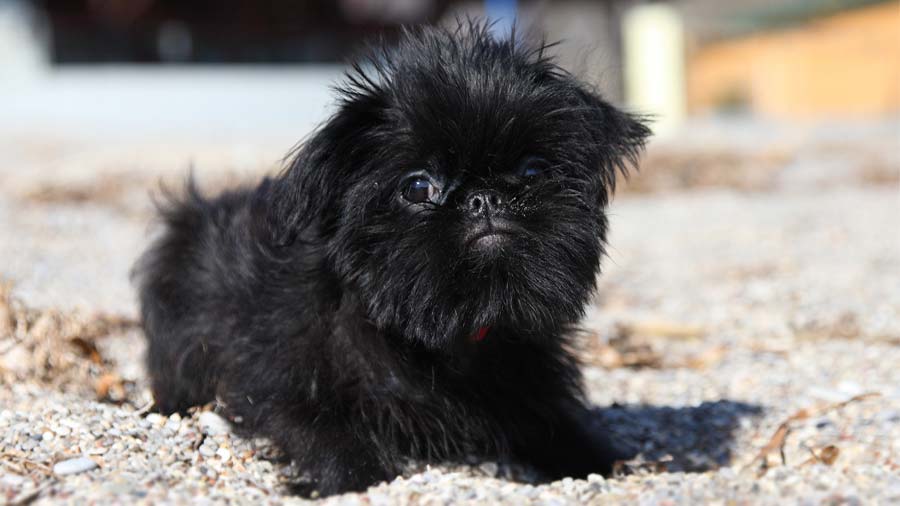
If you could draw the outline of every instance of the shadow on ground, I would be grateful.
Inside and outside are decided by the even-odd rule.
[[[690,407],[675,407],[640,405],[614,405],[593,410],[595,428],[609,434],[615,445],[622,453],[625,460],[651,463],[664,462],[666,470],[674,472],[703,472],[732,464],[734,436],[744,420],[759,416],[763,413],[763,408],[757,405],[727,400],[721,400]]]

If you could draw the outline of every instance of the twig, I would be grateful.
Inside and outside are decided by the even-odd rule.
[[[634,334],[642,335],[650,337],[665,337],[679,339],[692,339],[701,338],[706,333],[706,329],[700,326],[664,321],[645,321],[641,322],[634,322],[625,324],[621,324],[621,330]]]
[[[26,457],[8,452],[1,452],[0,456],[7,460],[0,460],[1,463],[21,474],[26,474],[31,471],[27,468],[30,467],[39,469],[44,474],[48,476],[52,476],[52,469],[48,466],[39,462],[27,459]],[[8,460],[16,461],[19,464],[14,464]]]
[[[13,472],[20,475],[24,475],[27,474],[27,470],[23,469],[17,465],[11,462],[4,460],[0,460],[0,464],[6,467]],[[0,456],[7,457],[5,454]]]
[[[11,506],[24,506],[32,502],[39,497],[40,494],[57,482],[56,478],[51,477],[45,482],[31,491],[21,495],[11,500],[9,504]]]
[[[786,439],[791,429],[791,424],[798,421],[807,419],[813,416],[820,416],[831,411],[842,408],[852,403],[874,397],[879,397],[881,394],[877,392],[870,392],[855,396],[842,402],[829,404],[816,409],[809,409],[805,408],[796,412],[780,424],[773,435],[768,442],[745,468],[746,469],[751,467],[759,461],[760,467],[758,476],[764,475],[768,469],[768,455],[777,449],[781,457],[782,465],[786,465],[785,449]]]
[[[134,412],[133,415],[137,417],[140,417],[149,412],[155,405],[155,400],[149,401],[143,406]]]

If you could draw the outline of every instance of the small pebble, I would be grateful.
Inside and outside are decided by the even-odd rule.
[[[214,436],[229,433],[229,428],[228,423],[218,415],[212,412],[202,412],[198,419],[198,425],[203,433],[210,436]]]
[[[216,454],[221,460],[222,458],[222,462],[227,462],[232,459],[231,458],[231,451],[227,448],[218,448],[220,449],[216,450]]]
[[[60,476],[76,474],[88,471],[98,467],[97,463],[89,458],[85,457],[79,457],[62,461],[54,464],[53,471],[55,474]]]
[[[493,477],[497,476],[498,469],[498,465],[493,462],[485,462],[478,467],[488,476]]]

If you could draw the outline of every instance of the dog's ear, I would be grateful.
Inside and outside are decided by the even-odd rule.
[[[615,189],[616,178],[620,174],[627,177],[628,169],[637,165],[638,159],[651,132],[647,125],[649,121],[647,117],[628,113],[618,109],[602,99],[600,95],[578,84],[576,94],[580,100],[579,109],[583,112],[582,119],[591,138],[595,156],[599,163],[601,171],[600,176],[607,193],[612,193]]]
[[[338,215],[338,210],[346,185],[356,164],[365,154],[367,136],[376,119],[377,109],[376,96],[356,94],[341,101],[335,114],[295,151],[286,169],[276,177],[265,181],[257,193],[258,216],[262,221],[270,243],[277,246],[290,245],[302,231],[314,229],[313,234],[326,235]]]

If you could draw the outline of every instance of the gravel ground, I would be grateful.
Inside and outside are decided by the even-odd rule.
[[[563,481],[537,486],[512,481],[493,462],[410,470],[406,476],[365,492],[325,499],[328,504],[868,504],[900,503],[900,335],[900,234],[896,152],[896,122],[885,128],[839,135],[843,143],[822,154],[808,136],[787,141],[759,131],[756,145],[660,143],[650,151],[651,167],[612,205],[612,250],[584,328],[586,379],[598,427],[608,430],[631,456],[615,477]],[[289,470],[265,440],[247,441],[231,435],[210,406],[183,418],[147,413],[149,396],[140,363],[143,345],[127,270],[152,233],[147,192],[160,180],[177,181],[190,158],[204,187],[215,188],[274,167],[278,152],[262,143],[189,152],[148,147],[81,151],[78,156],[44,147],[16,151],[0,171],[0,276],[7,280],[0,298],[0,503],[216,503],[225,501],[276,504],[305,502],[285,495],[282,479]],[[730,168],[736,157],[743,162],[730,178],[710,177]],[[730,129],[741,143],[749,138],[744,127]],[[826,170],[839,150],[841,171]],[[690,169],[698,160],[719,167]],[[670,160],[679,160],[676,170],[664,171]]]

